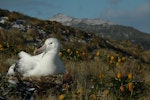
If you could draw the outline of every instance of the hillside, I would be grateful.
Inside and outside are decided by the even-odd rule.
[[[116,41],[112,39],[108,39],[99,37],[93,33],[89,32],[88,33],[78,29],[75,29],[69,26],[64,26],[59,23],[58,22],[45,20],[45,21],[34,18],[29,17],[16,12],[10,12],[6,10],[1,10],[1,19],[4,20],[4,23],[1,23],[1,31],[0,36],[1,34],[1,38],[0,40],[2,44],[7,38],[7,42],[11,44],[10,45],[22,45],[22,43],[26,44],[37,45],[39,46],[42,41],[46,39],[48,37],[55,37],[59,38],[62,42],[63,46],[63,48],[67,48],[73,45],[74,49],[79,48],[80,50],[84,50],[88,52],[92,53],[96,50],[100,48],[107,48],[113,50],[117,51],[115,52],[120,52],[124,54],[130,56],[134,56],[132,57],[140,59],[145,62],[147,62],[144,58],[143,56],[142,58],[141,52],[143,52],[143,50],[139,45],[135,45],[131,43],[131,42],[127,40],[123,40],[119,42]],[[17,44],[16,44],[16,40],[18,41]]]
[[[113,100],[120,99],[141,99],[145,98],[149,99],[150,81],[149,75],[150,55],[150,50],[145,50],[139,45],[134,44],[128,40],[121,40],[119,41],[108,38],[98,36],[92,32],[88,32],[68,26],[63,25],[59,22],[46,20],[42,20],[35,18],[16,12],[11,12],[7,10],[0,9],[0,88],[0,98],[9,98],[11,100],[15,97],[21,97],[17,90],[13,86],[8,84],[6,76],[6,73],[9,67],[12,63],[15,63],[18,58],[18,53],[22,50],[34,55],[33,51],[40,47],[47,38],[51,37],[55,37],[59,40],[62,45],[59,55],[63,62],[68,72],[63,77],[59,76],[53,76],[51,80],[50,77],[40,77],[37,81],[33,78],[29,77],[28,82],[23,81],[21,83],[25,84],[20,86],[21,89],[27,88],[29,90],[28,87],[36,89],[35,94],[35,100],[43,99],[46,100],[52,99],[53,100],[61,100],[65,99],[72,100],[86,100],[90,99],[92,100],[99,99],[106,100],[111,97]],[[59,84],[59,86],[53,83],[48,83],[49,80]],[[38,83],[39,80],[42,83]],[[29,85],[27,87],[23,85]],[[25,91],[23,91],[25,93],[29,91]],[[57,82],[54,81],[55,78]],[[127,86],[130,84],[130,87]]]
[[[109,21],[103,20],[98,18],[96,19],[86,19],[88,18],[83,19],[79,19],[63,15],[64,14],[58,14],[49,19],[52,21],[56,21],[62,23],[63,25],[72,26],[72,27],[80,29],[87,32],[92,32],[101,37],[112,38],[110,39],[121,40],[127,40],[132,41],[132,43],[141,45],[144,49],[150,49],[150,34],[144,33],[145,32],[140,32],[140,31],[132,27],[120,25],[118,25]]]

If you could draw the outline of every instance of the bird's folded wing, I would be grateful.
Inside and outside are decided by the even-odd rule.
[[[39,63],[40,62],[40,58],[39,58],[32,56],[25,56],[21,58],[18,63],[19,68],[18,68],[22,74],[26,73],[31,70],[35,68]]]
[[[22,51],[18,54],[19,58],[24,58],[32,56],[31,55],[23,51]]]

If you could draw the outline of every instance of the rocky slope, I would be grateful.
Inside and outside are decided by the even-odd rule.
[[[87,32],[92,32],[101,37],[111,38],[117,40],[129,40],[133,43],[141,45],[144,49],[150,49],[150,34],[144,33],[145,32],[140,32],[140,31],[132,27],[131,27],[120,25],[115,24],[109,21],[106,21],[98,18],[96,19],[89,19],[85,18],[83,19],[79,19],[63,15],[64,14],[58,14],[49,19],[51,21],[56,21],[62,23],[63,25],[72,26],[72,27],[80,29]]]

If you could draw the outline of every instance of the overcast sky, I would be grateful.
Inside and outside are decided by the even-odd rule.
[[[106,20],[108,20],[114,23],[122,25],[131,26],[141,31],[145,32],[150,33],[150,0],[0,0],[0,8],[9,10],[11,11],[15,11],[20,12],[27,15],[41,19],[48,19],[55,15],[55,14],[60,13],[65,14],[65,15],[77,18],[89,18],[91,19],[96,18],[100,18]]]

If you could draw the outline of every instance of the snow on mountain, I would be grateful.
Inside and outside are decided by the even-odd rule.
[[[115,25],[115,24],[109,21],[103,20],[99,18],[91,19],[86,18],[80,19],[67,16],[60,13],[57,14],[48,20],[52,21],[56,21],[68,26],[72,26],[70,25],[75,24],[81,23],[91,25],[102,25],[100,24],[107,25]]]
[[[70,21],[72,21],[73,18],[66,16],[62,14],[58,13],[58,14],[54,16],[51,18],[49,19],[52,21],[57,21],[63,23]]]

